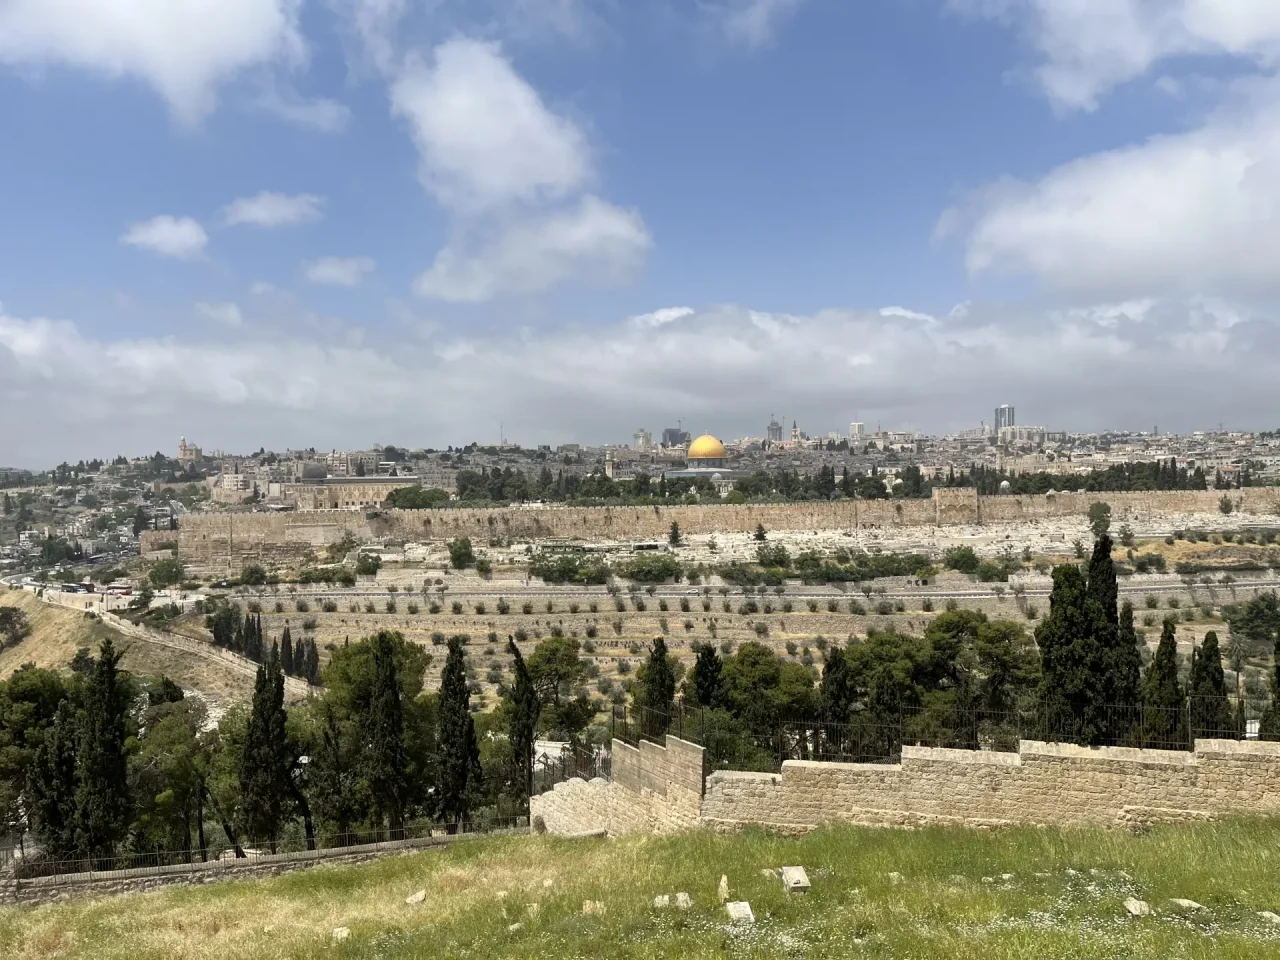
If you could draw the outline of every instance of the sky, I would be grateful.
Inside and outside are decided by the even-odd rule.
[[[1066,430],[1274,428],[1280,356],[1280,3],[1224,0],[0,0],[0,466],[46,467],[61,461],[173,451],[179,437],[222,451],[491,443],[627,443],[637,427],[760,437],[771,415],[820,436],[851,422],[936,433],[990,423],[995,405],[1015,404],[1019,422]]]

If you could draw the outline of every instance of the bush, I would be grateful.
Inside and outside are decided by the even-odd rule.
[[[387,588],[388,593],[394,594],[399,592],[399,587],[395,584],[389,584]]]
[[[613,630],[616,635],[621,635],[623,627],[623,622],[621,618],[615,618],[611,623]]]
[[[932,612],[934,609],[934,605],[931,599],[926,598],[922,601],[922,605],[921,605],[923,612]]]
[[[376,576],[381,567],[382,563],[381,557],[375,554],[361,553],[357,558],[355,573],[362,576]]]
[[[451,602],[451,611],[453,615],[461,615],[463,612],[463,604],[459,601],[456,600]]]
[[[445,635],[441,632],[433,632],[430,637],[430,640],[433,646],[439,646],[445,643],[446,639]]]
[[[1180,600],[1177,596],[1173,596],[1168,598],[1167,602],[1167,606],[1171,609],[1178,609],[1180,606]]]
[[[515,629],[514,635],[514,639],[519,643],[527,642],[528,638],[528,632],[522,627]]]
[[[622,612],[626,610],[626,602],[619,598],[615,600],[615,611]]]
[[[307,601],[302,599],[297,599],[295,602],[295,608],[298,613],[305,613],[310,611],[310,607]]]
[[[890,615],[893,611],[893,604],[887,600],[880,600],[876,606],[876,613],[882,616]]]
[[[588,608],[589,612],[593,614],[598,613],[598,603],[595,601],[590,601]]]
[[[1147,595],[1144,600],[1145,605],[1147,609],[1157,609],[1159,605],[1159,598],[1153,595]]]
[[[712,604],[712,601],[709,599],[703,599],[701,602],[703,612],[710,612]]]
[[[354,614],[359,612],[359,604],[354,602],[349,605],[348,611]]]
[[[584,629],[585,636],[589,639],[583,645],[583,651],[590,653],[595,651],[595,645],[591,642],[598,634],[598,626],[594,623],[588,623]]]
[[[492,564],[491,560],[485,557],[481,557],[475,561],[475,568],[478,574],[486,578],[490,576],[492,572]]]
[[[393,614],[397,612],[397,605],[395,600],[390,599],[386,601],[385,607],[386,613]]]
[[[409,602],[406,607],[407,611],[410,615],[414,615],[418,614],[419,610],[419,605],[415,602]]]
[[[827,604],[827,608],[828,612],[833,613],[837,613],[839,608],[838,605],[838,601],[834,599],[830,599]]]
[[[522,603],[522,614],[529,615],[533,613],[533,605],[531,601],[526,601]]]
[[[633,601],[634,609],[639,612],[642,612],[646,610],[646,606],[645,601],[637,597]]]
[[[629,674],[631,670],[631,664],[627,661],[624,660],[617,663],[617,672],[621,675],[625,675]]]
[[[782,612],[790,614],[789,613],[793,612],[793,605],[792,601],[788,599],[784,601],[781,606]]]
[[[793,641],[787,641],[785,645],[786,652],[790,656],[796,656],[798,652],[798,645]]]
[[[690,619],[686,618],[683,622],[683,626],[686,632],[691,632],[694,628],[694,622]]]
[[[317,627],[317,619],[313,616],[304,618],[302,622],[302,629],[306,632],[314,632]]]
[[[442,607],[440,603],[436,602],[431,602],[428,607],[428,611],[430,614],[437,615],[442,612]]]
[[[246,606],[248,613],[257,614],[261,613],[261,604],[256,601],[249,601]]]
[[[321,603],[321,611],[328,613],[332,613],[337,612],[337,602],[331,599],[324,599]]]
[[[1219,509],[1222,514],[1227,515],[1231,514],[1234,508],[1234,504],[1228,496],[1224,494],[1219,501]]]
[[[497,612],[501,615],[505,615],[509,613],[510,609],[510,603],[504,598],[499,598],[496,604]]]
[[[474,605],[475,614],[479,616],[484,616],[487,611],[487,605],[483,602],[476,602]]]
[[[763,621],[757,621],[754,625],[754,630],[757,636],[762,638],[769,635],[769,627],[767,623]]]
[[[1039,615],[1038,608],[1033,604],[1028,604],[1026,610],[1026,618],[1029,620],[1033,620],[1037,619]]]
[[[963,573],[972,574],[978,572],[980,561],[972,547],[966,546],[960,546],[948,550],[944,556],[944,563],[947,568]]]
[[[860,602],[855,599],[849,601],[849,613],[853,615],[862,616],[866,616],[866,607]]]
[[[667,618],[663,617],[659,621],[659,626],[661,631],[664,635],[669,633],[669,624]]]
[[[546,603],[545,609],[548,614],[554,613],[555,609],[553,601],[549,600]]]
[[[284,606],[282,601],[276,601],[274,605],[274,612],[278,614],[284,612]]]
[[[364,611],[366,614],[370,614],[374,613],[376,609],[374,603],[371,601],[367,601],[364,605]]]
[[[250,586],[261,586],[266,584],[268,579],[267,574],[264,568],[257,564],[249,564],[243,568],[238,581],[243,585]]]
[[[665,612],[669,610],[668,600],[664,599],[659,599],[659,610]]]
[[[450,557],[450,565],[456,569],[461,570],[477,562],[470,538],[462,537],[449,542],[447,546]]]

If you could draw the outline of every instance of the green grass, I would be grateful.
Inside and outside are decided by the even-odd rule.
[[[1140,836],[1116,830],[899,831],[840,827],[793,839],[751,831],[733,837],[701,831],[672,837],[566,841],[547,838],[493,838],[356,866],[328,866],[261,881],[230,882],[37,908],[0,910],[0,956],[15,960],[39,957],[169,958],[173,957],[512,958],[973,958],[977,960],[1248,958],[1280,957],[1280,929],[1257,917],[1257,911],[1280,909],[1280,821],[1233,821],[1215,824],[1157,828]],[[716,894],[721,873],[728,875],[732,898],[749,900],[757,917],[754,927],[730,926]],[[788,897],[763,868],[805,865],[814,890]],[[692,910],[654,910],[655,894],[690,893]],[[1122,904],[1129,895],[1152,903],[1154,917],[1128,919]],[[1207,909],[1190,917],[1165,906],[1174,896],[1198,901]],[[334,945],[330,931],[339,925],[351,928],[350,939]],[[602,901],[604,915],[583,915],[584,900]],[[425,887],[425,904],[405,906],[404,898]]]

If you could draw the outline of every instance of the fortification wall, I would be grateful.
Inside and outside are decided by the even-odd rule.
[[[1093,748],[1025,741],[1017,754],[911,747],[904,747],[900,765],[785,762],[781,775],[716,771],[708,778],[700,822],[718,828],[760,825],[785,832],[803,832],[831,821],[874,825],[1133,825],[1162,821],[1210,819],[1226,813],[1280,814],[1280,744],[1198,739],[1194,753],[1122,748]]]
[[[703,783],[703,750],[700,746],[667,736],[665,747],[643,740],[638,748],[614,739],[612,745],[612,780],[594,779],[590,782],[574,779],[556,785],[553,790],[531,799],[530,817],[541,817],[550,833],[570,834],[603,828],[614,835],[639,832],[663,833],[695,827],[699,822]]]
[[[1217,491],[1183,491],[978,497],[972,490],[938,490],[927,500],[842,501],[783,504],[705,504],[664,507],[516,507],[485,509],[383,510],[367,514],[353,510],[304,510],[271,514],[245,513],[204,514],[185,517],[177,536],[181,559],[194,567],[235,571],[250,561],[271,565],[301,562],[311,553],[351,532],[359,541],[377,538],[412,542],[467,537],[482,543],[497,537],[516,541],[551,539],[595,541],[665,540],[673,521],[688,535],[755,531],[758,525],[777,531],[859,530],[1001,523],[1087,515],[1090,504],[1101,501],[1111,504],[1114,523],[1183,514],[1217,514],[1223,494]],[[1250,516],[1280,516],[1280,488],[1250,488],[1229,493],[1235,513]]]

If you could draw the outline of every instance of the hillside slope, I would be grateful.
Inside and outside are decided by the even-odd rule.
[[[185,689],[198,691],[216,700],[248,699],[252,696],[253,678],[209,660],[123,635],[98,620],[72,610],[44,603],[30,592],[22,590],[0,590],[0,605],[17,607],[25,612],[32,628],[32,634],[16,646],[0,651],[0,680],[5,679],[27,662],[39,667],[66,669],[80,647],[87,647],[95,654],[102,640],[110,636],[119,650],[123,651],[122,666],[131,672],[144,675],[167,675]]]

